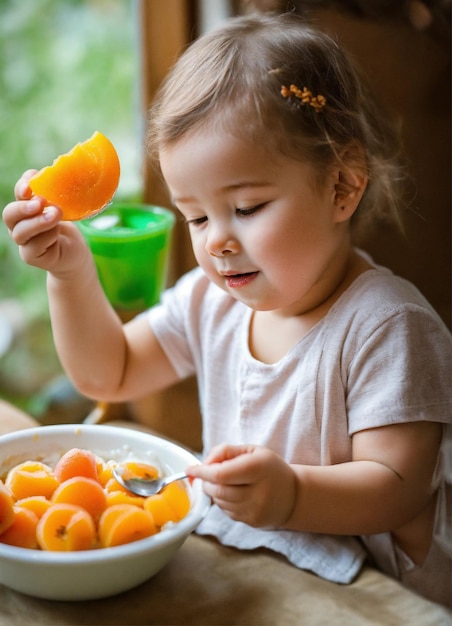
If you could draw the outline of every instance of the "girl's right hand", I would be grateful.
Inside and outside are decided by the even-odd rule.
[[[27,170],[18,181],[15,186],[15,194],[16,200],[8,204],[3,211],[3,220],[9,231],[10,236],[19,247],[20,256],[27,264],[50,272],[55,275],[63,275],[79,269],[84,254],[88,255],[88,249],[80,232],[73,224],[61,221],[61,212],[59,208],[54,206],[48,206],[44,199],[33,195],[29,185],[30,178],[35,174],[37,170]]]

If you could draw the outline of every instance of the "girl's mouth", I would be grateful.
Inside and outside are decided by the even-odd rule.
[[[231,275],[224,276],[225,282],[229,288],[236,289],[244,287],[248,285],[257,277],[258,273],[256,270],[255,272],[251,272],[247,273]]]

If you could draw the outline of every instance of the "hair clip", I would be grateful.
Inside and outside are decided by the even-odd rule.
[[[291,84],[289,88],[284,85],[281,86],[281,95],[285,98],[291,98],[295,97],[300,101],[302,105],[308,104],[315,109],[316,113],[319,113],[326,104],[326,98],[322,95],[313,96],[312,92],[305,87],[301,91],[295,84]]]

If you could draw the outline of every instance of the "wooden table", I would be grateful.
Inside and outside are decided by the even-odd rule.
[[[124,625],[269,626],[399,626],[452,626],[452,613],[413,594],[382,574],[370,568],[365,568],[356,581],[348,586],[336,585],[290,566],[286,561],[266,551],[241,552],[220,545],[214,540],[191,535],[181,549],[164,569],[144,584],[126,593],[102,600],[75,602],[55,602],[29,597],[0,586],[0,626]]]

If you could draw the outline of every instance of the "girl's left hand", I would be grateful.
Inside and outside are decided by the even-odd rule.
[[[205,459],[203,464],[190,467],[187,471],[190,477],[203,479],[204,483],[204,490],[221,509],[234,520],[243,522],[255,527],[283,527],[293,511],[296,495],[296,477],[291,467],[278,455],[268,448],[252,445],[235,446],[223,444],[214,448]]]

